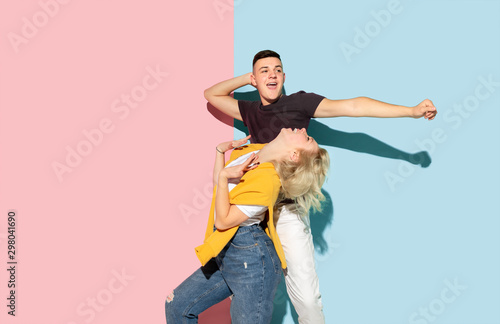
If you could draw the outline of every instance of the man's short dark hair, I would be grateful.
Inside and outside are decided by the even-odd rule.
[[[271,50],[262,50],[255,55],[253,61],[253,67],[257,61],[264,58],[271,57],[275,57],[279,59],[281,61],[280,55],[277,53]]]

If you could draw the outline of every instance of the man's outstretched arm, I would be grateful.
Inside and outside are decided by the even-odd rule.
[[[438,112],[430,99],[426,99],[414,107],[410,107],[395,105],[383,102],[366,97],[358,97],[351,99],[337,100],[323,99],[316,110],[314,117],[320,118],[325,117],[372,117],[387,118],[406,117],[419,118],[424,117],[425,119],[432,120]]]
[[[242,120],[238,105],[238,101],[229,95],[232,93],[232,92],[241,87],[250,84],[250,78],[251,72],[228,80],[226,80],[216,84],[209,88],[204,91],[204,95],[208,102],[216,108],[227,115],[235,119]]]

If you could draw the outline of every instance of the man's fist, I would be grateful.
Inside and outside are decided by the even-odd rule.
[[[417,106],[413,107],[413,117],[415,118],[419,118],[423,117],[426,119],[430,120],[434,119],[437,113],[437,110],[434,106],[431,100],[427,99],[426,99],[417,105]]]

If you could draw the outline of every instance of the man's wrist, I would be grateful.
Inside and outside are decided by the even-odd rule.
[[[247,85],[251,85],[251,78],[252,72],[250,72],[245,75],[246,77]]]
[[[251,79],[250,75],[253,74],[251,72],[244,74],[234,78],[237,80],[238,80],[238,88],[234,89],[234,90],[238,89],[247,85],[251,85]]]
[[[419,118],[417,111],[418,111],[418,106],[413,106],[415,107],[406,107],[408,111],[408,117],[415,118]]]

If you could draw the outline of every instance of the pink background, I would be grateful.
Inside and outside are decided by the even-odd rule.
[[[16,317],[7,316],[8,271],[0,271],[0,323],[164,323],[164,300],[171,290],[200,265],[193,248],[202,242],[209,206],[210,175],[216,144],[232,138],[233,130],[208,112],[203,90],[216,82],[233,76],[233,13],[228,1],[69,1],[43,0],[2,3],[0,13],[1,54],[0,61],[0,155],[0,255],[3,269],[7,260],[7,213],[10,208],[17,210],[17,230]],[[58,177],[53,168],[54,163],[67,164],[68,146],[85,154],[79,163]],[[228,323],[228,302],[206,313],[201,323]],[[122,95],[133,96],[136,108],[123,108]],[[110,120],[101,137],[95,130],[103,120]],[[115,99],[120,103],[117,109],[129,109],[129,113],[112,111]],[[148,68],[166,73],[151,79]],[[87,140],[84,131],[94,134],[94,145]]]

